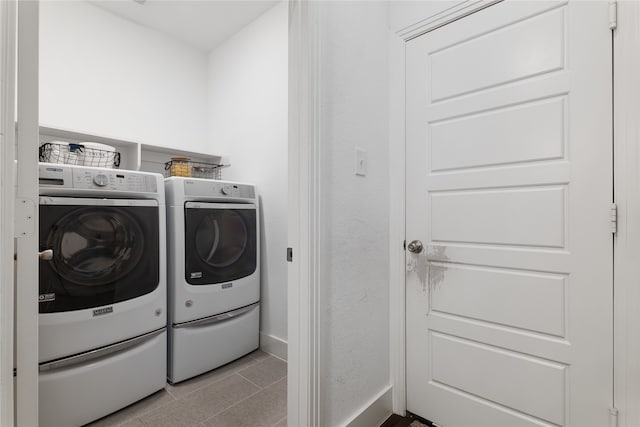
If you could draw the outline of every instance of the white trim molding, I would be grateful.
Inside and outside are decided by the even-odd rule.
[[[288,284],[288,419],[289,425],[320,427],[320,312],[319,308],[320,258],[320,164],[319,146],[320,136],[318,130],[320,97],[318,88],[320,44],[317,2],[294,0],[289,3],[289,215],[288,235],[289,246],[293,251],[293,262],[289,263]]]
[[[420,15],[420,10],[414,9],[421,6],[419,2],[414,2],[412,13],[418,13],[415,17],[419,21],[414,21],[410,24],[396,31],[397,35],[405,40],[409,40],[423,34],[441,27],[468,15],[504,0],[463,0],[450,7],[435,14],[425,17]],[[392,7],[407,7],[400,2],[395,5],[392,2]],[[430,7],[423,3],[423,7]]]
[[[404,75],[404,49],[405,41],[394,34],[389,35],[389,75],[390,80],[389,95],[390,121],[389,126],[390,210],[389,214],[390,228],[389,234],[390,242],[389,252],[390,256],[390,361],[391,384],[393,388],[393,412],[404,416],[406,411],[405,332],[405,252],[403,242],[405,238],[405,130],[404,121],[405,99],[404,88],[405,84]]]
[[[264,352],[272,355],[285,361],[287,361],[287,342],[275,336],[267,334],[260,332],[260,349]]]
[[[640,41],[640,3],[633,1],[620,1],[618,5],[618,25],[614,32],[614,190],[618,211],[618,227],[614,242],[614,404],[618,411],[618,426],[634,427],[640,425],[640,334],[640,288],[637,281],[640,276],[640,194],[640,100],[640,57],[637,52]]]
[[[392,413],[392,390],[391,386],[388,386],[380,392],[367,404],[356,413],[346,424],[347,427],[369,427],[380,426]]]
[[[0,338],[0,426],[14,426],[14,379],[13,375],[14,357],[14,229],[15,149],[15,101],[16,33],[16,0],[0,1],[0,145]]]

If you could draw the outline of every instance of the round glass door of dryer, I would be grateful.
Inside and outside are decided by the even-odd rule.
[[[204,216],[198,225],[195,236],[195,245],[197,253],[201,260],[215,268],[225,268],[230,266],[239,260],[247,249],[248,239],[249,241],[248,229],[244,219],[237,212],[229,210]]]
[[[41,313],[68,311],[111,304],[140,296],[155,290],[159,283],[159,219],[157,206],[104,206],[44,205],[40,204],[40,250],[53,250],[51,260],[40,261],[40,286],[39,305]]]
[[[257,263],[257,239],[256,210],[254,205],[226,207],[221,204],[188,204],[185,208],[185,280],[192,285],[206,285],[232,281],[249,275],[256,271]]]

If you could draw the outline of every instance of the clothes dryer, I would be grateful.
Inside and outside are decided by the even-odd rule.
[[[39,426],[73,426],[82,425],[122,408],[164,387],[166,376],[166,214],[163,179],[160,174],[42,163],[39,167],[39,228],[40,250],[39,275]]]
[[[259,347],[260,278],[259,208],[254,185],[249,184],[180,177],[166,178],[168,237],[169,352],[168,379],[174,384],[230,362]]]

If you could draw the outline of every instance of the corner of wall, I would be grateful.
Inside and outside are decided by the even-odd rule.
[[[260,349],[264,352],[272,355],[287,362],[287,357],[288,345],[287,341],[281,339],[275,336],[267,334],[261,331],[260,334]]]
[[[369,427],[380,426],[392,413],[392,387],[389,385],[382,390],[366,405],[359,409],[354,416],[347,421],[344,425],[348,427]]]

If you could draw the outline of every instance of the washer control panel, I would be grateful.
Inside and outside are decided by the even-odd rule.
[[[128,171],[121,171],[117,170],[111,171],[101,171],[74,169],[73,174],[73,188],[88,189],[100,189],[116,191],[133,192],[149,192],[153,193],[157,192],[157,182],[155,177]]]
[[[93,183],[98,186],[100,187],[104,187],[109,183],[108,176],[105,174],[98,174],[93,177]]]
[[[109,191],[133,192],[142,193],[158,193],[158,184],[156,176],[149,174],[141,173],[130,171],[97,169],[74,167],[63,165],[41,164],[39,168],[39,183],[41,187]]]

